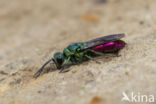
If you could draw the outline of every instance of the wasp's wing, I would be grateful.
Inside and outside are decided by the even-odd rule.
[[[82,51],[96,46],[106,43],[113,41],[119,40],[120,39],[124,37],[126,35],[123,33],[121,34],[116,34],[105,36],[98,38],[85,42],[84,43],[85,45],[79,49],[81,50],[79,51]]]

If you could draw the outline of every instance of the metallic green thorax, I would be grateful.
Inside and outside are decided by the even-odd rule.
[[[77,55],[77,57],[79,57],[78,52],[80,48],[84,46],[84,44],[82,43],[74,43],[68,46],[68,47],[63,50],[63,54],[64,53],[66,57],[68,57],[72,55]]]
[[[75,63],[85,60],[83,59],[87,57],[84,57],[84,56],[86,52],[87,51],[79,52],[79,49],[84,46],[84,43],[74,43],[68,46],[68,47],[63,50],[63,53],[59,52],[55,53],[54,56],[54,60],[57,67],[57,68],[61,68],[62,65],[68,64],[69,61],[73,63]]]

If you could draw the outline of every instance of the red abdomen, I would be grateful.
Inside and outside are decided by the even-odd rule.
[[[122,49],[125,45],[126,43],[125,42],[121,40],[116,40],[118,41],[114,41],[100,45],[93,47],[93,50],[99,52],[113,52],[117,50]]]

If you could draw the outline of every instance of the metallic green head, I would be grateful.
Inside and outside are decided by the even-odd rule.
[[[64,63],[65,59],[64,55],[62,54],[64,53],[58,52],[54,54],[54,61],[58,69],[60,69],[62,64]]]

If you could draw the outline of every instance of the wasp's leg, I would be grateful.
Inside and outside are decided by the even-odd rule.
[[[86,55],[85,56],[85,57],[96,62],[96,63],[100,64],[101,63],[90,56]]]
[[[101,56],[105,54],[101,52],[97,52],[93,50],[89,50],[92,52],[97,55],[100,55]]]
[[[78,62],[78,59],[73,55],[70,60],[71,60],[72,63],[75,64]]]
[[[73,55],[72,54],[71,61],[73,64],[78,64],[82,62],[83,60],[83,58],[81,54],[77,53]]]
[[[107,53],[97,52],[93,50],[90,51],[98,55],[103,56],[109,56],[116,57],[120,57],[122,55],[119,55],[119,51],[112,52],[110,55],[110,53],[108,54],[109,53],[105,54]]]
[[[65,64],[62,65],[64,66],[68,64],[71,58],[72,57],[68,57],[68,58],[65,63]],[[65,68],[63,67],[60,69],[60,73],[65,72],[67,72],[63,69]]]
[[[62,67],[59,73],[64,73],[70,71],[68,69],[64,69],[64,67]]]
[[[114,53],[116,57],[120,57],[122,55],[119,54],[119,50],[115,51]]]

